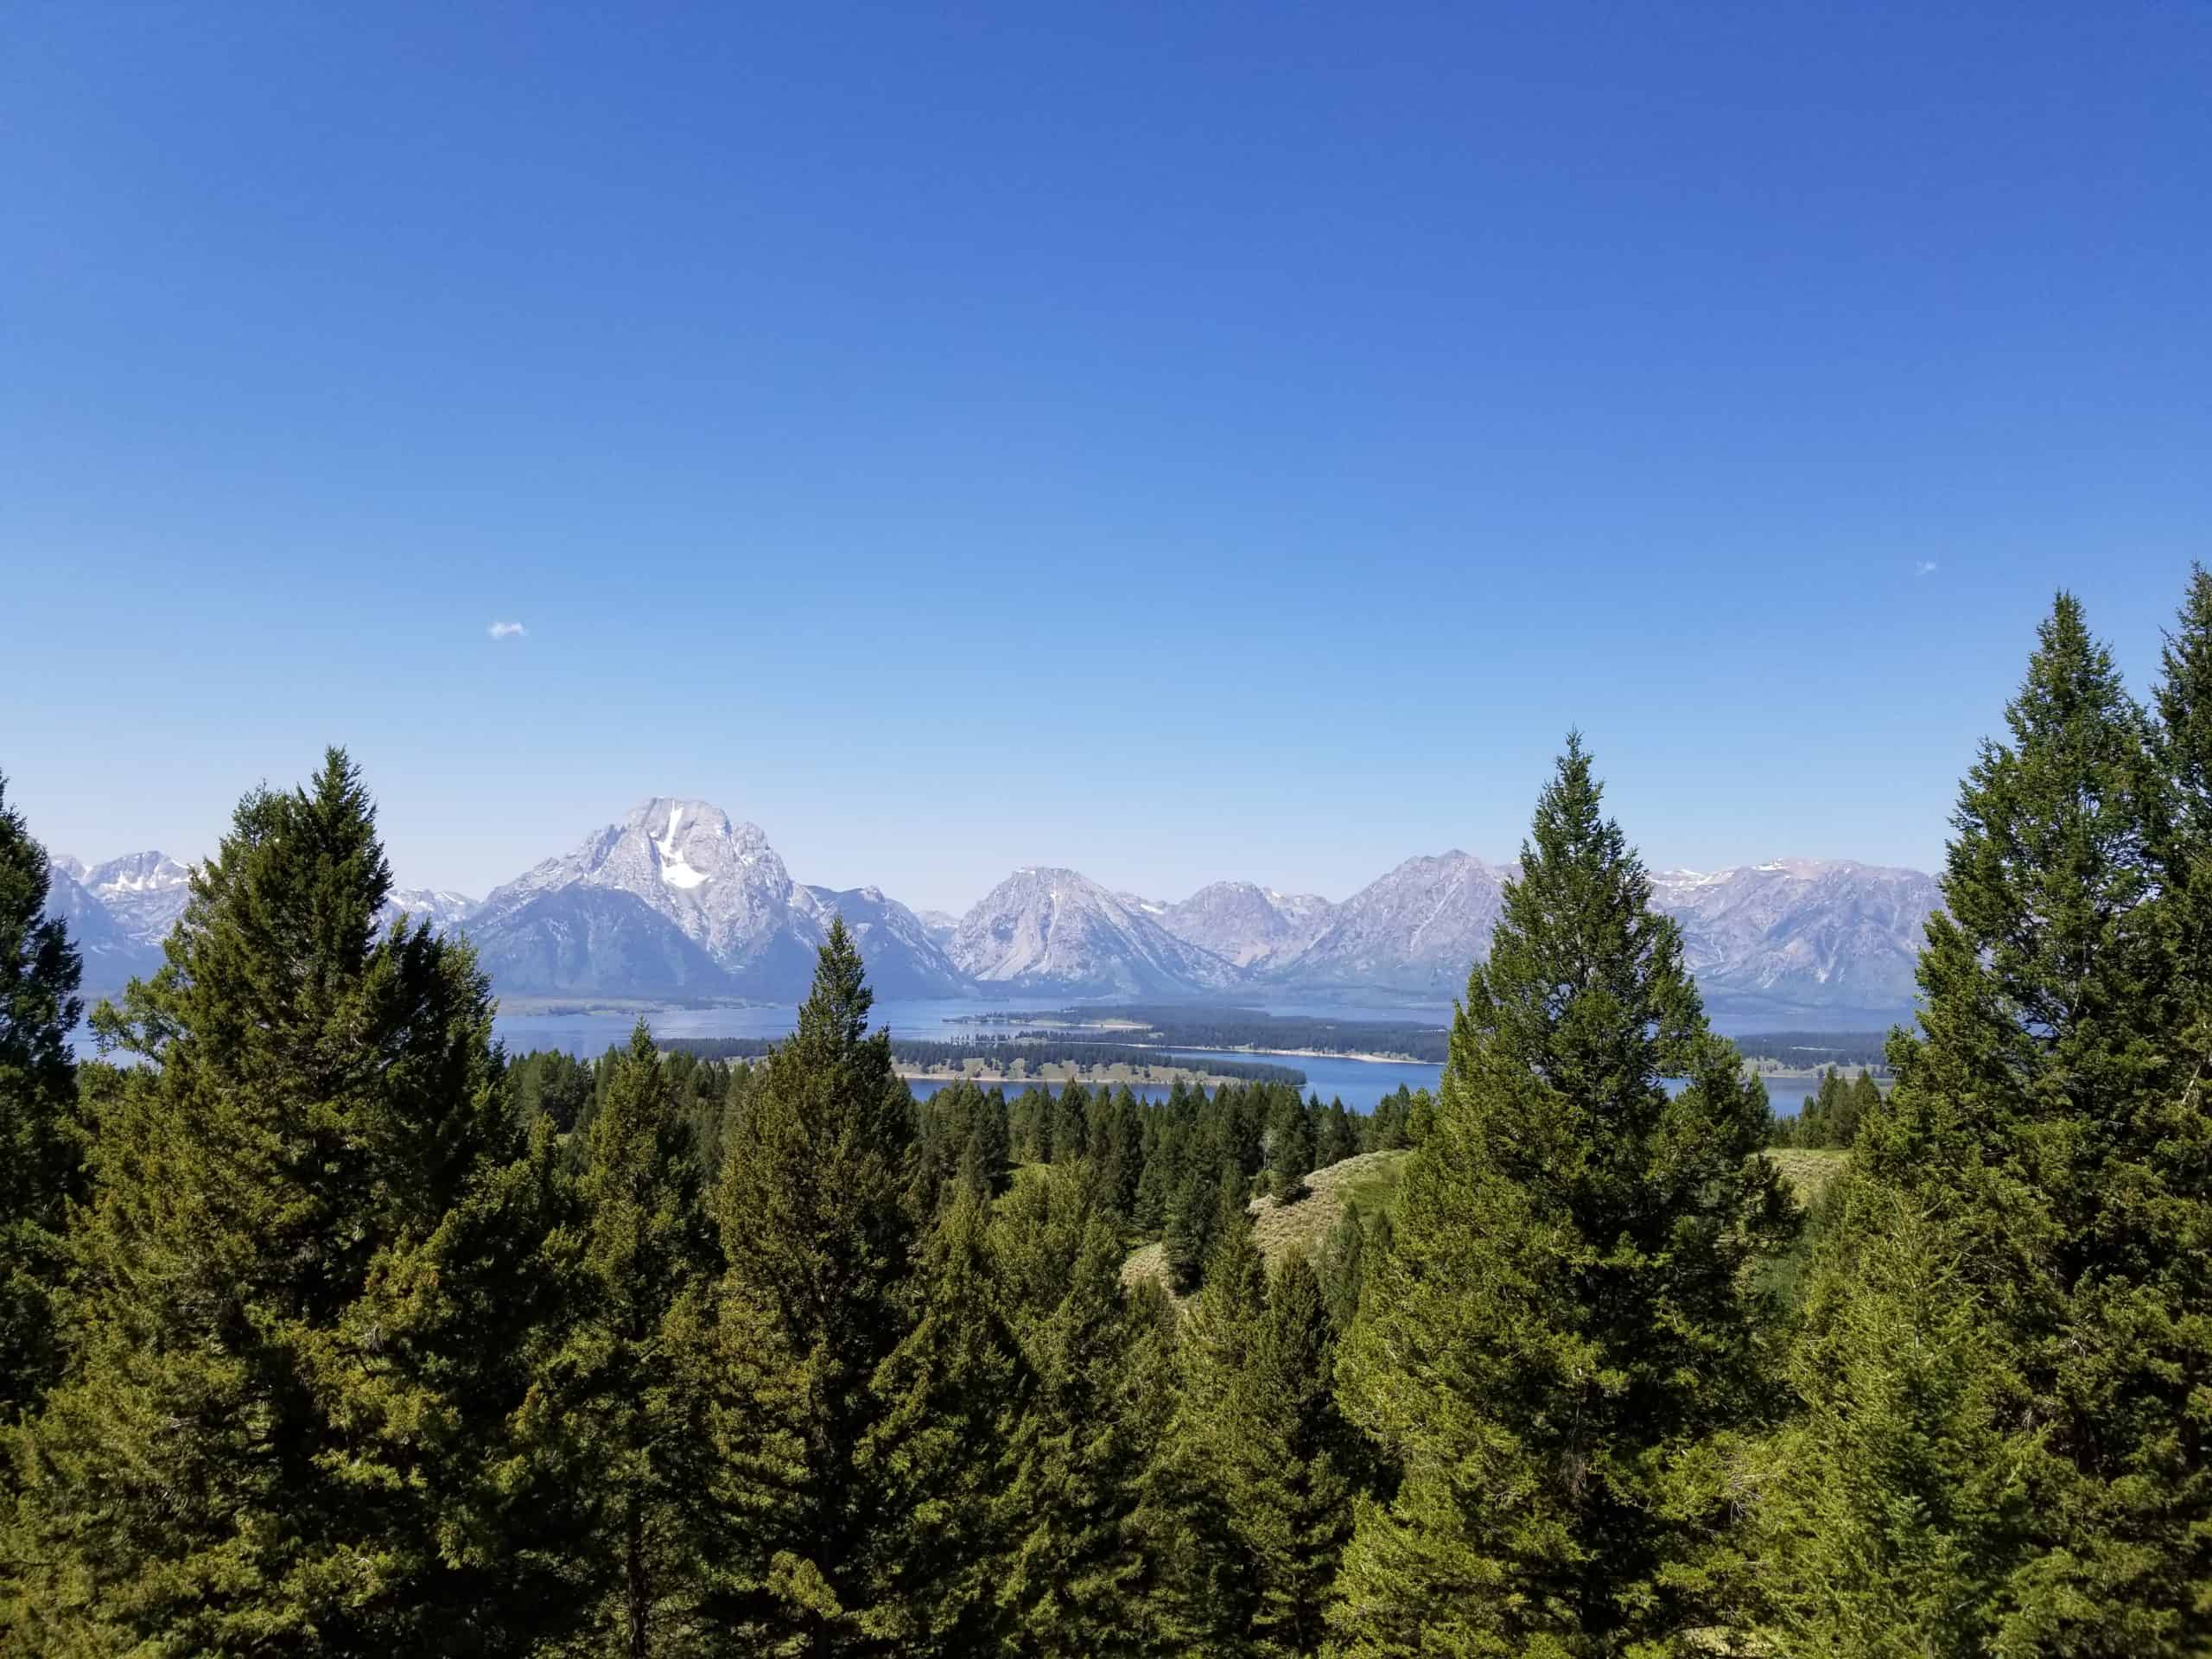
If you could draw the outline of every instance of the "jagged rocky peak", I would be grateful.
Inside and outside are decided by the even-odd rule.
[[[429,922],[435,931],[444,933],[460,926],[475,908],[477,901],[468,895],[450,890],[423,888],[394,888],[376,919],[380,931],[404,914],[411,923]]]
[[[1319,987],[1380,989],[1426,995],[1450,995],[1462,987],[1471,963],[1486,955],[1502,907],[1502,887],[1512,867],[1493,865],[1457,849],[1442,854],[1411,857],[1334,908],[1327,925],[1307,949],[1281,970],[1302,983]]]
[[[1336,906],[1316,895],[1288,895],[1249,881],[1232,880],[1213,883],[1165,910],[1162,923],[1179,937],[1244,969],[1281,966],[1295,960],[1326,929]]]
[[[156,850],[147,850],[111,859],[85,870],[80,879],[84,887],[96,897],[125,934],[143,945],[156,945],[165,939],[190,899],[191,868]]]
[[[1228,988],[1240,978],[1234,966],[1174,935],[1137,899],[1115,893],[1079,872],[1060,867],[1034,866],[1017,869],[975,906],[963,920],[947,950],[955,966],[975,980],[1090,995],[1183,995]]]

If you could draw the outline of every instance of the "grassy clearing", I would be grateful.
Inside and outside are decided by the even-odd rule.
[[[1393,1151],[1362,1154],[1310,1175],[1306,1196],[1286,1206],[1268,1197],[1255,1199],[1248,1208],[1254,1217],[1255,1237],[1264,1258],[1273,1268],[1296,1251],[1317,1260],[1326,1239],[1350,1204],[1369,1217],[1390,1208],[1409,1152]],[[1841,1169],[1848,1154],[1840,1151],[1785,1149],[1769,1153],[1802,1204],[1811,1207]],[[1122,1268],[1122,1282],[1131,1286],[1148,1279],[1166,1283],[1165,1247],[1155,1242],[1133,1252]]]
[[[1792,1186],[1800,1203],[1809,1209],[1816,1204],[1824,1192],[1843,1168],[1849,1154],[1842,1150],[1783,1149],[1770,1149],[1767,1154]]]
[[[1298,1251],[1315,1260],[1350,1201],[1368,1215],[1389,1207],[1408,1153],[1396,1151],[1361,1154],[1308,1176],[1306,1195],[1294,1203],[1281,1205],[1270,1198],[1255,1198],[1248,1207],[1254,1218],[1255,1239],[1271,1269]],[[1131,1286],[1147,1279],[1166,1283],[1166,1272],[1164,1246],[1156,1243],[1140,1248],[1127,1259],[1121,1274],[1123,1284]]]

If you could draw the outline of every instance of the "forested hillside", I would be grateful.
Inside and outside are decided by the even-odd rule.
[[[1267,1075],[1144,1103],[1126,1090],[946,1088],[918,1103],[899,1077],[854,934],[828,916],[794,1033],[753,1053],[664,1052],[646,1027],[596,1062],[495,1047],[490,984],[465,936],[388,918],[392,886],[365,782],[340,751],[299,789],[249,793],[168,933],[162,964],[91,1016],[103,1058],[72,1058],[82,964],[34,829],[0,797],[0,1653],[29,1656],[1121,1656],[2200,1655],[2212,1648],[2212,576],[2197,572],[2145,706],[2065,595],[2044,622],[2003,731],[1971,760],[1919,974],[1920,1031],[1891,1034],[1881,1083],[1834,1070],[1802,1121],[1782,1132],[1739,1049],[1712,1032],[1683,946],[1579,735],[1566,741],[1448,1031],[1441,1086],[1356,1116]],[[735,836],[669,810],[639,822],[701,870]]]

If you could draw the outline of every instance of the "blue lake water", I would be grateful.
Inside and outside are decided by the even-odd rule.
[[[1363,1113],[1401,1087],[1434,1089],[1441,1071],[1436,1065],[1238,1051],[1216,1057],[1283,1065],[1306,1073],[1306,1090]],[[512,1054],[546,1047],[588,1058],[626,1040],[639,1014],[607,1009],[556,1013],[524,1012],[499,1015],[494,1030]],[[884,1001],[876,1003],[872,1020],[902,1039],[952,1041],[1007,1034],[1018,1028],[1036,1028],[1037,1021],[975,1023],[980,1007],[972,1000]],[[644,1015],[657,1038],[780,1037],[791,1029],[795,1010],[786,1004],[655,1009]],[[1769,1079],[1769,1096],[1777,1114],[1793,1115],[1817,1081]],[[1268,1013],[1345,1015],[1346,1010],[1269,1005]],[[912,1087],[925,1098],[944,1084],[918,1080]],[[1173,1052],[1202,1064],[1210,1051],[1186,1049]],[[1164,1087],[1134,1090],[1145,1099],[1164,1098]],[[1085,1031],[1086,1039],[1113,1041],[1110,1032]]]

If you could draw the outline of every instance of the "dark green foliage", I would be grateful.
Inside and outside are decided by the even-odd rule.
[[[1673,925],[1649,910],[1649,883],[1617,825],[1601,817],[1599,790],[1579,741],[1573,740],[1541,800],[1486,964],[1475,969],[1454,1027],[1441,1101],[1399,1187],[1395,1243],[1373,1269],[1338,1371],[1346,1408],[1403,1476],[1393,1498],[1364,1503],[1344,1567],[1338,1631],[1348,1652],[1624,1654],[1707,1621],[1707,1578],[1725,1545],[1730,1504],[1706,1480],[1717,1436],[1761,1414],[1767,1353],[1746,1270],[1789,1236],[1790,1211],[1773,1168],[1759,1154],[1767,1120],[1763,1092],[1743,1078],[1734,1050],[1708,1033]]]
[[[1282,1090],[1274,1096],[1267,1127],[1267,1173],[1268,1192],[1279,1203],[1289,1203],[1305,1194],[1306,1176],[1315,1166],[1315,1130],[1308,1108],[1293,1091]]]
[[[1408,1121],[1413,1107],[1413,1094],[1403,1084],[1394,1094],[1383,1097],[1365,1121],[1359,1150],[1364,1152],[1401,1150],[1409,1146]]]
[[[531,1396],[518,1421],[525,1446],[555,1468],[578,1514],[578,1579],[588,1589],[594,1643],[636,1656],[685,1650],[696,1644],[697,1567],[702,1550],[696,1522],[712,1485],[707,1436],[677,1351],[690,1344],[720,1256],[701,1200],[702,1178],[676,1067],[664,1067],[643,1021],[612,1065],[602,1103],[591,1123],[573,1224],[550,1243],[546,1255],[562,1275],[562,1316],[536,1363]]]
[[[1195,1172],[1182,1182],[1169,1205],[1162,1240],[1171,1286],[1179,1292],[1188,1292],[1197,1286],[1208,1250],[1217,1207],[1217,1190]]]
[[[931,1214],[948,1199],[954,1182],[972,1185],[986,1195],[996,1191],[1005,1178],[1010,1158],[1007,1106],[1001,1093],[963,1082],[941,1089],[918,1105],[917,1181],[921,1209]]]
[[[2156,702],[2159,723],[2155,737],[2162,771],[2170,786],[2168,821],[2156,849],[2160,874],[2174,897],[2172,906],[2190,1044],[2196,1052],[2212,1051],[2212,1038],[2200,1029],[2212,1015],[2212,572],[2193,566],[2177,626],[2166,641]]]
[[[1931,921],[1920,972],[1924,1038],[1894,1041],[1895,1092],[1859,1132],[1861,1182],[1814,1290],[1798,1379],[1808,1417],[1785,1446],[1765,1516],[1801,1568],[1774,1586],[1777,1625],[1811,1646],[2115,1656],[2197,1653],[2212,1637],[2212,1482],[2201,1446],[2212,1348],[2212,1129],[2202,1097],[2208,1050],[2192,1018],[2204,965],[2190,957],[2186,888],[2165,879],[2191,774],[2183,753],[2197,725],[2186,693],[2163,701],[2171,729],[2160,743],[2070,597],[2060,596],[2008,715],[2009,742],[1986,744],[1962,789],[1943,881],[1947,911]],[[2168,658],[2169,692],[2190,681],[2202,646],[2200,582]],[[1880,1646],[1848,1631],[1882,1619]]]
[[[920,1320],[881,1365],[872,1385],[883,1409],[868,1430],[858,1461],[875,1495],[880,1523],[868,1550],[866,1634],[899,1654],[960,1656],[991,1651],[1007,1622],[1000,1608],[997,1569],[1020,1519],[1009,1504],[1007,1490],[1015,1476],[1014,1432],[1024,1400],[1027,1377],[988,1243],[989,1198],[972,1185],[960,1185],[931,1235],[923,1275]]]
[[[1347,1202],[1325,1243],[1317,1270],[1332,1325],[1339,1338],[1349,1330],[1357,1312],[1367,1270],[1368,1227],[1357,1205]]]
[[[44,849],[29,837],[21,816],[6,806],[4,778],[0,778],[0,1423],[35,1402],[59,1372],[53,1300],[63,1273],[62,1235],[67,1205],[80,1194],[81,1139],[76,1120],[76,1076],[68,1037],[80,1014],[79,957],[62,922],[44,916],[50,869]]]
[[[161,973],[96,1019],[104,1039],[140,1056],[102,1106],[92,1158],[97,1192],[72,1245],[76,1265],[67,1371],[17,1450],[24,1500],[16,1532],[16,1640],[24,1652],[168,1651],[503,1652],[527,1646],[534,1618],[560,1617],[559,1573],[541,1574],[532,1547],[542,1507],[530,1468],[507,1461],[504,1425],[523,1396],[518,1355],[545,1297],[529,1265],[543,1228],[552,1175],[549,1146],[526,1159],[496,1087],[487,989],[467,948],[419,928],[378,937],[372,921],[390,886],[366,797],[342,753],[305,791],[247,797],[217,857],[200,870]]]
[[[1049,1147],[1054,1162],[1071,1163],[1084,1157],[1089,1145],[1089,1096],[1080,1083],[1069,1082],[1055,1099],[1049,1117]]]
[[[715,1385],[727,1395],[714,1411],[719,1450],[731,1488],[728,1504],[748,1523],[729,1539],[717,1605],[743,1638],[769,1650],[851,1651],[865,1643],[879,1522],[863,1449],[886,1408],[873,1380],[912,1325],[915,1109],[892,1065],[887,1033],[866,1031],[871,1001],[857,949],[840,922],[834,924],[794,1033],[760,1068],[747,1109],[734,1128],[716,1202],[728,1268],[721,1286]]]
[[[1142,1177],[1144,1135],[1142,1116],[1134,1095],[1125,1087],[1109,1096],[1102,1091],[1093,1104],[1089,1121],[1088,1165],[1099,1186],[1100,1201],[1112,1216],[1126,1219],[1133,1213]]]
[[[1153,1603],[1157,1650],[1276,1656],[1319,1653],[1338,1559],[1351,1527],[1354,1438],[1337,1411],[1332,1382],[1335,1346],[1319,1278],[1303,1256],[1293,1256],[1270,1285],[1248,1225],[1236,1225],[1217,1241],[1180,1345],[1180,1387],[1173,1416],[1148,1471],[1141,1525],[1159,1580]]]
[[[1010,1542],[997,1595],[1009,1651],[1055,1656],[1141,1653],[1146,1566],[1132,1523],[1145,1462],[1162,1419],[1163,1320],[1156,1302],[1122,1299],[1117,1278],[1122,1253],[1116,1225],[1097,1210],[1090,1184],[1054,1171],[1050,1178],[1018,1185],[1004,1201],[994,1232],[1011,1319],[1028,1382],[1012,1439],[1006,1506]]]
[[[1236,1513],[1257,1564],[1258,1603],[1251,1624],[1255,1651],[1273,1656],[1319,1654],[1340,1558],[1353,1528],[1353,1475],[1363,1459],[1357,1440],[1339,1412],[1332,1386],[1337,1341],[1319,1277],[1304,1255],[1293,1255],[1276,1273],[1268,1290],[1266,1318],[1253,1357],[1246,1421],[1258,1440],[1246,1459]]]
[[[1334,1100],[1321,1113],[1315,1128],[1316,1142],[1313,1168],[1325,1169],[1357,1154],[1360,1150],[1357,1128],[1340,1100]]]
[[[567,1135],[584,1123],[594,1108],[595,1095],[594,1067],[558,1051],[534,1052],[509,1064],[504,1081],[511,1109],[525,1125],[542,1115],[550,1121],[557,1133]]]
[[[1848,1148],[1856,1139],[1859,1125],[1881,1100],[1880,1089],[1868,1071],[1862,1071],[1853,1079],[1846,1080],[1837,1067],[1830,1066],[1823,1075],[1818,1090],[1806,1099],[1796,1120],[1778,1119],[1770,1140],[1772,1145],[1811,1149]]]

